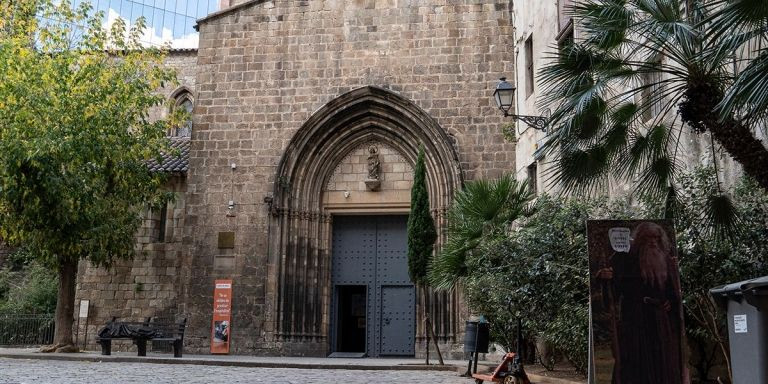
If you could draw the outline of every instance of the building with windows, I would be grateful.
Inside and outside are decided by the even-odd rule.
[[[519,87],[512,112],[523,115],[546,115],[539,102],[543,91],[535,76],[552,51],[579,37],[579,24],[566,10],[571,0],[554,2],[483,0],[429,1],[406,0],[184,1],[98,1],[96,7],[105,11],[107,24],[114,13],[132,19],[144,14],[151,28],[147,44],[168,40],[195,41],[194,47],[177,43],[166,62],[179,70],[180,86],[161,91],[192,115],[192,121],[168,133],[176,150],[152,169],[172,175],[168,187],[177,197],[165,207],[151,211],[138,237],[137,257],[107,270],[81,265],[77,297],[90,302],[90,317],[76,332],[93,335],[110,317],[187,316],[186,351],[205,354],[211,346],[214,281],[232,279],[232,318],[229,324],[230,352],[239,354],[324,356],[335,353],[375,356],[412,356],[425,352],[425,313],[432,319],[439,342],[449,355],[461,356],[462,332],[468,314],[459,292],[420,290],[408,279],[406,256],[406,217],[409,211],[412,170],[420,145],[425,147],[430,204],[442,242],[447,210],[455,192],[466,181],[496,177],[512,171],[538,192],[558,192],[559,186],[548,179],[549,161],[540,147],[551,132],[518,122],[514,126],[516,142],[506,141],[503,132],[512,121],[497,110],[491,96],[499,78],[506,77]],[[686,161],[696,164],[706,150],[699,139],[687,133],[681,140]],[[610,193],[626,193],[626,187],[619,185]],[[650,109],[648,120],[661,111]],[[727,165],[725,171],[735,175],[735,168]],[[170,112],[157,109],[156,117]]]
[[[547,53],[566,41],[574,39],[574,23],[567,10],[573,0],[562,0],[554,2],[514,2],[513,8],[514,20],[513,36],[515,59],[514,72],[506,75],[518,86],[513,107],[517,114],[535,116],[547,116],[549,112],[537,104],[542,91],[536,77],[538,70],[547,58]],[[542,147],[548,133],[546,130],[538,130],[518,120],[514,125],[515,136],[517,140],[515,173],[520,180],[528,180],[532,190],[538,193],[546,191],[557,192],[559,186],[548,183],[546,178],[547,162]]]
[[[572,8],[575,0],[560,0],[551,2],[514,2],[513,9],[514,72],[504,75],[513,79],[518,88],[515,96],[514,109],[518,115],[539,116],[550,116],[550,110],[543,103],[547,90],[540,82],[541,68],[553,61],[553,53],[564,48],[569,43],[582,38],[583,30],[579,20],[574,20]],[[554,158],[542,148],[554,128],[536,129],[518,120],[513,125],[517,142],[516,151],[515,172],[519,180],[527,179],[537,193],[562,193],[562,185],[558,183],[552,172]],[[719,172],[726,185],[735,182],[741,175],[740,167],[733,159],[718,148],[714,148],[708,134],[700,135],[683,126],[679,140],[679,147],[676,152],[681,169],[689,169],[696,165],[717,163]],[[675,108],[664,110],[665,99],[658,97],[664,92],[663,71],[644,71],[632,86],[636,88],[643,87],[641,92],[633,96],[636,103],[640,105],[642,100],[655,100],[642,111],[640,124],[647,128],[660,123],[682,127]],[[608,180],[606,193],[625,196],[633,193],[632,187],[621,181]],[[737,61],[743,63],[735,57],[749,57],[759,50],[756,46],[748,46],[734,53],[733,73],[738,73]],[[650,67],[671,66],[661,56],[655,61],[646,64]],[[680,10],[684,13],[688,11],[686,7],[687,2],[680,1]],[[756,132],[758,137],[763,137],[760,132]]]
[[[107,270],[81,265],[77,297],[90,302],[90,320],[82,321],[77,333],[93,335],[112,316],[132,318],[187,316],[186,351],[203,354],[211,348],[214,280],[232,279],[231,353],[324,356],[335,353],[375,356],[409,356],[424,353],[424,315],[429,314],[439,341],[448,355],[460,356],[464,321],[469,315],[458,292],[423,291],[414,286],[407,274],[406,218],[409,211],[412,170],[420,146],[425,147],[430,206],[442,239],[447,210],[455,191],[467,180],[497,177],[515,167],[515,144],[504,140],[501,130],[504,119],[490,102],[497,77],[513,71],[512,11],[508,1],[463,0],[448,2],[392,1],[221,1],[221,9],[197,20],[198,49],[173,49],[166,63],[179,69],[181,86],[162,90],[178,108],[192,109],[193,122],[169,133],[177,151],[152,168],[170,174],[175,201],[150,213],[138,237],[137,257]],[[141,3],[141,7],[159,12],[160,6]],[[156,110],[157,117],[169,111]]]

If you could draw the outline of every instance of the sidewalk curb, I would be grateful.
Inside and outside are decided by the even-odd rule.
[[[289,363],[280,363],[249,361],[215,360],[174,358],[154,357],[104,356],[85,355],[81,356],[76,353],[71,354],[51,353],[17,354],[0,353],[0,358],[40,360],[49,360],[117,363],[121,362],[163,364],[221,366],[261,368],[284,368],[307,369],[319,369],[328,370],[332,369],[345,370],[408,370],[431,371],[456,371],[458,366],[450,365],[360,365],[338,364],[311,364]]]
[[[36,353],[0,353],[0,358],[36,360],[78,361],[100,363],[119,363],[123,362],[130,363],[165,364],[186,365],[213,366],[243,367],[248,368],[274,368],[336,370],[403,371],[438,371],[464,373],[466,366],[460,365],[426,365],[422,364],[392,365],[325,364],[309,363],[305,364],[289,362],[278,363],[272,362],[201,359],[191,359],[154,356],[143,357],[135,356],[105,356],[88,353]],[[529,373],[529,378],[536,384],[585,384],[583,382],[537,375]],[[492,370],[494,366],[483,364],[479,365],[487,370]],[[470,384],[471,379],[467,378]]]

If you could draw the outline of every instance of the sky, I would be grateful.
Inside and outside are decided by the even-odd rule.
[[[198,34],[194,29],[196,20],[216,11],[220,0],[89,0],[95,11],[103,11],[105,16],[103,25],[109,29],[117,18],[124,18],[130,26],[141,16],[145,16],[147,26],[141,39],[144,44],[155,46],[170,42],[172,48],[198,48]],[[85,0],[71,0],[73,6],[77,7]]]

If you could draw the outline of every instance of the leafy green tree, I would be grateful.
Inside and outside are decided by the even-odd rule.
[[[545,89],[542,103],[554,107],[551,124],[555,128],[546,146],[556,157],[552,171],[552,180],[562,185],[566,191],[589,192],[606,185],[611,179],[631,182],[639,193],[670,201],[676,196],[678,175],[682,168],[679,157],[681,134],[688,128],[699,134],[710,133],[714,143],[719,144],[763,189],[768,190],[768,150],[754,133],[760,122],[765,121],[768,99],[767,50],[738,51],[740,64],[747,68],[736,75],[733,70],[734,52],[750,43],[765,42],[768,37],[768,6],[761,0],[714,1],[648,0],[578,0],[573,7],[574,17],[580,27],[580,38],[556,52],[539,74]],[[726,227],[734,222],[733,202],[718,188],[709,199],[707,223]]]
[[[411,209],[407,224],[408,228],[408,260],[409,274],[413,282],[418,285],[426,285],[427,267],[433,252],[433,248],[437,237],[434,221],[430,213],[426,177],[425,155],[423,146],[420,146],[417,160],[414,169],[414,181],[411,192]]]
[[[97,266],[109,266],[114,260],[134,256],[134,238],[145,204],[159,204],[166,196],[162,191],[162,175],[150,173],[145,163],[167,149],[166,129],[179,120],[149,121],[148,110],[164,103],[164,98],[153,91],[174,80],[175,73],[162,65],[163,50],[141,47],[139,39],[144,23],[141,19],[128,31],[124,22],[117,21],[110,32],[101,27],[101,14],[92,14],[89,4],[72,10],[67,1],[55,2],[44,0],[6,3],[0,7],[0,160],[0,237],[12,245],[22,245],[44,264],[55,267],[59,278],[54,343],[62,350],[71,350],[76,276],[79,259],[85,259]]]
[[[461,279],[467,275],[467,258],[485,241],[492,241],[499,237],[503,237],[512,222],[526,213],[526,208],[533,196],[524,183],[516,181],[510,174],[493,181],[479,180],[467,183],[461,191],[457,192],[452,206],[448,214],[446,241],[439,254],[434,257],[430,264],[429,281],[435,288],[450,289]]]
[[[531,215],[516,221],[516,229],[491,241],[485,241],[466,261],[470,271],[465,280],[467,299],[473,310],[480,311],[490,320],[493,339],[510,350],[515,346],[516,319],[521,317],[526,340],[543,340],[567,358],[577,371],[585,373],[587,368],[589,273],[586,240],[586,220],[594,218],[626,218],[632,214],[625,202],[609,203],[606,198],[590,200],[570,199],[542,195],[537,198]],[[551,366],[550,362],[542,361],[547,366]]]

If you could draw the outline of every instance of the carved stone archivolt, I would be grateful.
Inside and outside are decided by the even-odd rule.
[[[433,209],[443,213],[448,206],[455,190],[461,186],[462,180],[457,155],[446,133],[432,117],[410,101],[391,91],[376,87],[364,87],[342,95],[323,106],[302,125],[289,144],[278,167],[276,179],[286,181],[275,184],[273,211],[280,214],[273,215],[270,227],[274,229],[270,245],[270,262],[277,273],[270,283],[274,285],[274,311],[270,320],[274,322],[278,342],[327,342],[330,305],[330,249],[332,218],[324,209],[322,195],[337,167],[347,155],[361,146],[368,145],[366,180],[381,182],[383,165],[380,152],[383,147],[391,148],[410,164],[415,164],[420,144],[424,146],[428,189]],[[442,295],[438,301],[448,305],[441,310],[445,313],[433,313],[433,318],[445,319],[437,327],[442,338],[452,337],[457,329],[454,294]],[[444,224],[444,218],[438,214],[438,225]]]

